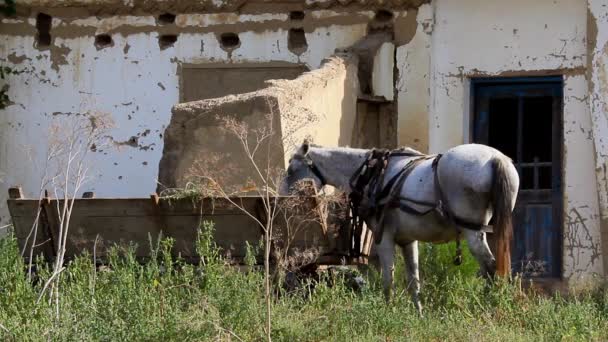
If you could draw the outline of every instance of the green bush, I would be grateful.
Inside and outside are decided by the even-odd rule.
[[[134,258],[134,245],[111,248],[107,267],[96,268],[90,255],[82,255],[68,264],[60,279],[59,319],[55,318],[56,303],[49,303],[46,295],[37,303],[43,284],[50,275],[50,269],[39,262],[36,281],[29,282],[14,237],[10,236],[0,239],[0,325],[0,339],[20,341],[58,340],[149,341],[263,340],[265,312],[263,274],[257,270],[240,271],[226,264],[212,240],[212,225],[204,224],[195,245],[202,261],[196,265],[187,264],[171,256],[172,240],[163,238],[156,244],[150,260],[142,264]],[[517,282],[509,283],[499,281],[490,286],[476,276],[478,266],[465,248],[462,266],[453,266],[454,244],[438,245],[420,244],[424,318],[418,316],[405,289],[402,257],[397,261],[395,298],[387,306],[382,294],[378,273],[373,271],[368,274],[368,286],[358,293],[350,289],[340,277],[331,280],[325,275],[321,281],[301,292],[276,296],[273,303],[273,338],[278,341],[472,340],[604,340],[608,338],[608,291],[604,289],[580,294],[569,298],[541,296],[522,292]]]

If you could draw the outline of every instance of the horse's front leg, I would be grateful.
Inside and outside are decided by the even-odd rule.
[[[418,242],[414,241],[402,246],[403,255],[404,257],[407,275],[407,288],[412,298],[412,300],[419,314],[422,316],[422,307],[420,299],[420,289],[419,266],[419,261]]]
[[[495,259],[488,245],[485,232],[478,231],[462,228],[463,233],[468,245],[469,249],[480,265],[480,269],[482,276],[489,278],[493,278],[496,270],[496,264]]]
[[[384,232],[382,239],[377,248],[377,252],[379,257],[381,269],[383,285],[384,295],[387,303],[391,300],[393,285],[394,269],[395,247],[394,239],[392,234]]]

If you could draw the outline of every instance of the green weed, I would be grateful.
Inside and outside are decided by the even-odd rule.
[[[96,268],[90,255],[84,254],[68,264],[60,279],[60,315],[58,321],[54,315],[55,305],[45,297],[36,303],[43,284],[51,274],[50,269],[39,261],[36,280],[29,282],[14,236],[0,238],[0,339],[20,341],[197,341],[228,340],[259,341],[265,338],[264,326],[265,312],[263,273],[255,269],[240,271],[226,263],[212,239],[212,225],[204,224],[194,246],[201,257],[199,265],[188,264],[171,256],[172,241],[164,238],[156,245],[151,259],[143,263],[135,259],[133,246],[111,247],[107,266]],[[384,302],[378,273],[373,270],[367,273],[368,286],[359,292],[351,290],[344,280],[325,277],[313,287],[307,287],[306,292],[275,296],[273,304],[273,338],[277,341],[377,341],[448,340],[452,341],[555,340],[608,340],[608,290],[591,291],[567,298],[543,296],[522,291],[516,282],[498,282],[491,286],[476,276],[478,266],[466,249],[462,266],[453,266],[453,245],[426,245],[421,245],[421,268],[423,299],[425,317],[419,318],[405,289],[403,259],[397,261],[395,296],[389,306]],[[247,263],[255,264],[255,251],[251,246]]]

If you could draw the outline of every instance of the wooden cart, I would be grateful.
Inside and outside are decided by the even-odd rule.
[[[109,247],[114,245],[136,244],[136,257],[143,259],[150,257],[151,249],[161,235],[174,239],[173,253],[190,262],[196,262],[195,243],[199,228],[204,221],[214,222],[214,239],[224,254],[236,263],[243,263],[246,251],[246,244],[256,245],[264,238],[263,229],[257,221],[264,223],[267,219],[263,199],[255,196],[236,197],[228,199],[214,198],[190,199],[166,199],[153,195],[149,198],[83,198],[75,199],[67,237],[65,258],[69,260],[86,251],[91,255],[95,254],[101,263],[105,259]],[[279,209],[273,223],[273,244],[285,248],[290,253],[313,252],[316,256],[314,262],[327,265],[367,263],[372,243],[372,234],[367,228],[359,235],[361,250],[353,251],[349,226],[343,215],[332,213],[323,217],[320,213],[317,197],[297,197],[297,205],[292,204],[293,197],[279,197],[276,202]],[[58,206],[62,205],[62,200],[47,198],[39,199],[24,199],[19,188],[10,188],[8,206],[19,246],[23,250],[29,251],[34,242],[34,255],[42,254],[46,260],[54,260],[57,255],[60,221]],[[37,216],[38,222],[35,242],[33,229]]]

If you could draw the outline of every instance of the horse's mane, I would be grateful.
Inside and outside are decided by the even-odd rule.
[[[408,153],[414,155],[418,155],[422,156],[427,154],[425,154],[413,148],[407,146],[403,146],[393,150],[394,151],[403,152]],[[312,143],[309,144],[310,147],[319,148],[327,148],[327,147],[320,145]],[[339,147],[339,149],[346,150],[360,150],[360,148],[344,147]]]
[[[397,151],[409,153],[415,155],[425,155],[425,154],[417,150],[410,147],[404,146],[403,146],[396,150]]]

